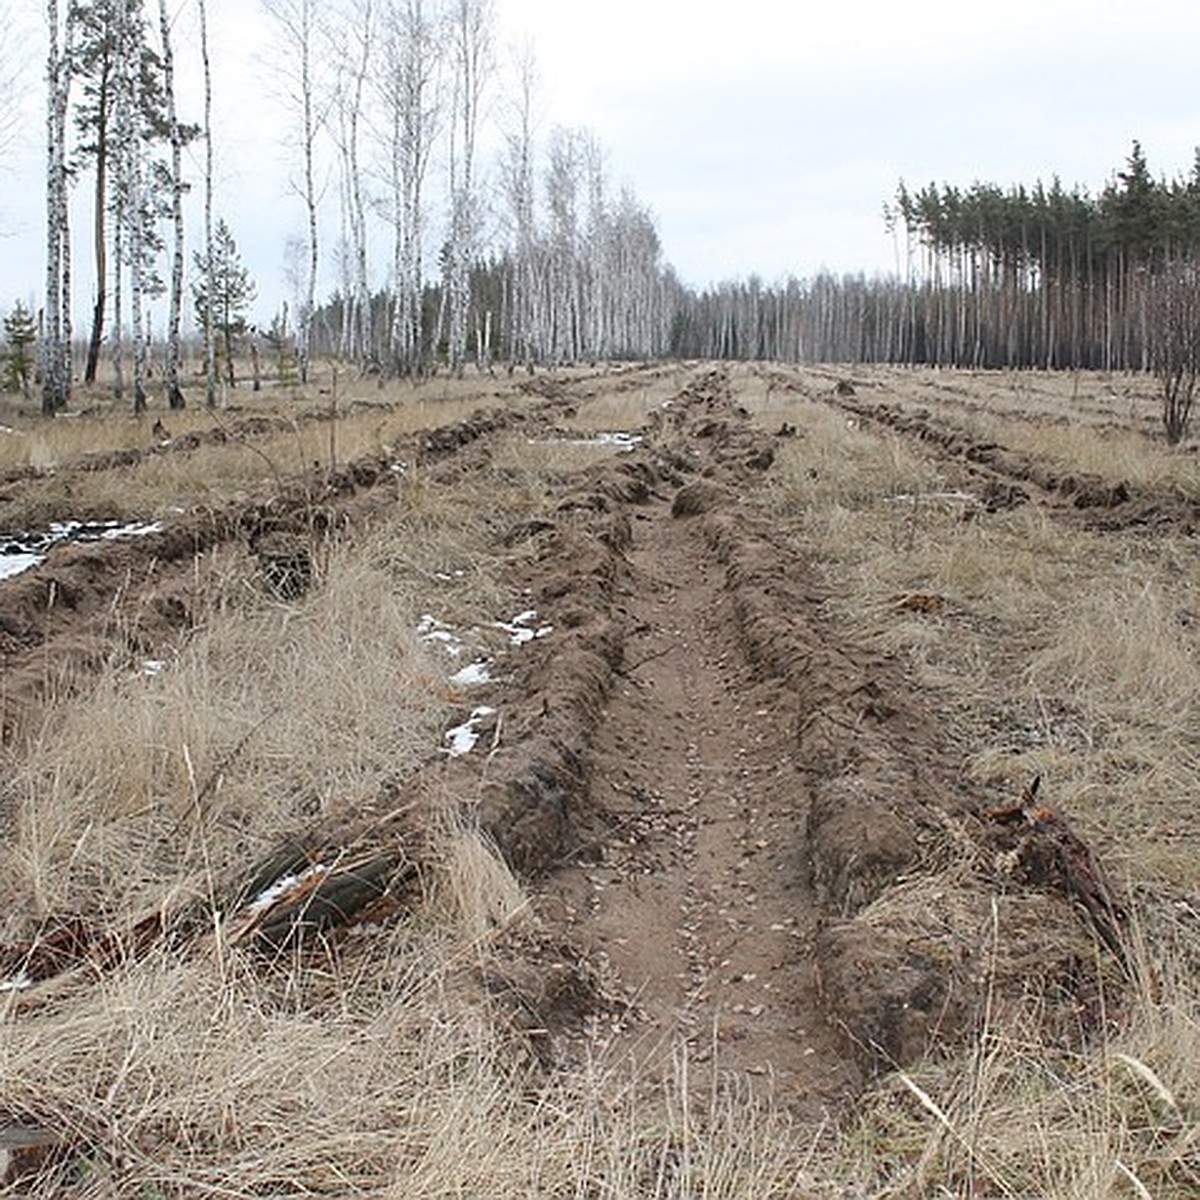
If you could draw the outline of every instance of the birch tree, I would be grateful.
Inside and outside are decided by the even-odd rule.
[[[264,10],[275,22],[281,37],[278,47],[277,73],[283,85],[286,99],[298,119],[297,138],[301,155],[301,180],[292,184],[303,201],[307,218],[307,273],[303,300],[297,313],[299,370],[302,383],[307,383],[310,369],[317,280],[319,265],[318,212],[319,200],[316,177],[317,138],[324,121],[322,98],[318,94],[316,50],[317,24],[317,0],[261,0]]]
[[[184,265],[184,230],[182,196],[186,188],[182,175],[182,153],[186,133],[179,122],[176,110],[173,61],[167,0],[159,0],[160,30],[163,74],[163,93],[171,153],[169,183],[173,237],[172,263],[167,326],[167,339],[164,369],[164,384],[169,408],[174,409],[184,408],[184,399],[179,380],[180,360],[180,334]]]
[[[551,135],[545,181],[548,214],[547,279],[548,301],[550,309],[548,352],[552,362],[557,365],[573,362],[579,357],[581,322],[581,294],[578,213],[580,174],[579,138],[575,131],[558,128]]]
[[[202,61],[204,97],[203,132],[205,148],[204,250],[206,291],[203,311],[199,315],[202,322],[204,346],[206,408],[216,408],[216,346],[214,332],[214,307],[215,283],[211,266],[214,262],[213,199],[212,81],[208,42],[206,0],[198,0],[201,57]]]
[[[451,0],[448,16],[448,38],[452,63],[452,100],[448,158],[449,168],[449,235],[443,259],[445,300],[448,306],[448,359],[451,372],[461,376],[466,356],[470,313],[470,271],[477,257],[481,221],[475,175],[477,141],[484,93],[492,68],[492,40],[493,10],[491,0]]]
[[[364,369],[374,352],[368,257],[366,177],[362,161],[362,128],[366,118],[365,93],[374,48],[378,11],[376,0],[348,0],[327,31],[331,59],[337,62],[333,101],[336,120],[332,126],[338,152],[343,232],[343,323],[340,351]]]
[[[513,51],[513,88],[507,128],[504,133],[504,156],[501,175],[512,239],[512,268],[510,278],[508,337],[511,367],[519,362],[531,373],[534,367],[537,314],[537,246],[535,180],[535,107],[537,91],[537,67],[532,47],[527,44]]]
[[[48,42],[46,77],[46,204],[47,238],[46,280],[41,349],[43,385],[42,412],[51,417],[69,400],[71,367],[70,354],[71,321],[70,316],[70,260],[67,191],[66,128],[71,79],[70,56],[73,38],[73,9],[68,9],[64,25],[61,29],[57,0],[47,0],[46,19]]]
[[[425,230],[424,190],[430,157],[441,119],[441,72],[443,61],[443,44],[436,18],[430,15],[423,0],[390,0],[384,16],[384,68],[378,84],[386,139],[385,151],[393,233],[392,267],[395,293],[390,332],[391,356],[396,373],[410,377],[423,372],[422,300],[424,287],[422,246]]]

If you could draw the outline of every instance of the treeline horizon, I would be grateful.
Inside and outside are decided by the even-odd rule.
[[[581,331],[604,325],[590,313],[592,278],[620,279],[620,266],[590,255],[582,230],[571,327],[581,333],[551,347],[538,338],[520,354],[506,339],[519,265],[506,253],[474,268],[471,289],[479,362],[516,361],[545,367],[582,359],[659,357],[869,363],[977,368],[1151,370],[1158,287],[1200,257],[1200,151],[1188,177],[1169,179],[1153,177],[1140,143],[1134,140],[1129,157],[1099,194],[1059,182],[1000,185],[977,182],[965,188],[944,182],[913,191],[901,182],[884,215],[895,236],[905,239],[906,274],[823,274],[768,284],[755,276],[702,288],[687,287],[659,257],[654,222],[643,209],[640,295],[648,315],[633,337],[590,337]],[[338,292],[317,312],[324,351],[335,352],[347,308]],[[424,299],[431,339],[440,290],[433,284]],[[433,363],[445,349],[427,338],[425,352]],[[390,301],[386,289],[372,301],[383,315]],[[485,342],[483,324],[495,332]]]

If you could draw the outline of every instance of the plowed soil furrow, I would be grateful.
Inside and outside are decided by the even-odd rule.
[[[818,911],[806,882],[805,791],[794,760],[796,701],[783,690],[750,678],[737,642],[732,600],[724,592],[724,572],[705,546],[698,525],[673,518],[661,501],[638,514],[619,614],[626,627],[625,662],[588,755],[594,828],[579,863],[553,876],[541,899],[547,914],[566,914],[588,952],[606,959],[637,1013],[618,1047],[640,1064],[660,1063],[683,1043],[695,1069],[736,1072],[766,1080],[778,1098],[810,1112],[854,1089],[853,1072],[820,1010],[811,950]]]
[[[769,376],[774,387],[791,388],[833,404],[855,419],[891,431],[917,444],[932,457],[948,462],[959,462],[980,493],[981,500],[989,509],[1011,507],[1032,500],[1057,519],[1100,531],[1112,532],[1128,529],[1176,529],[1189,536],[1200,526],[1200,506],[1172,490],[1154,490],[1134,487],[1124,480],[1066,468],[1051,460],[1033,456],[978,437],[945,417],[939,392],[930,396],[937,412],[924,408],[906,408],[892,401],[882,402],[875,387],[870,400],[856,395],[853,388],[833,386],[814,392],[796,378],[775,370]],[[827,379],[828,372],[805,371]]]

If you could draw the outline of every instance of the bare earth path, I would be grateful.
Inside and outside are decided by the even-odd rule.
[[[628,580],[616,612],[626,629],[625,661],[590,753],[591,803],[599,824],[576,864],[553,875],[540,900],[547,917],[568,917],[576,938],[610,964],[620,986],[633,998],[638,1018],[627,1025],[619,1048],[641,1065],[663,1064],[683,1042],[694,1076],[705,1080],[709,1068],[760,1079],[779,1101],[812,1117],[854,1088],[854,1072],[818,1005],[812,950],[817,911],[808,887],[804,839],[807,796],[795,762],[796,700],[777,684],[755,682],[738,646],[732,602],[724,590],[725,571],[706,546],[698,522],[671,517],[668,503],[658,500],[636,514]]]

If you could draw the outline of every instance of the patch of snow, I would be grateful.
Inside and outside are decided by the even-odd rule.
[[[615,448],[623,454],[632,450],[643,441],[642,435],[618,431],[602,431],[588,437],[568,439],[562,438],[548,440],[542,439],[528,439],[529,445],[550,446],[595,447]]]
[[[142,537],[161,532],[162,526],[160,522],[136,522],[107,529],[100,533],[99,537],[103,540],[114,540],[126,537]]]
[[[46,556],[22,551],[0,553],[0,580],[14,577],[42,562]]]
[[[644,440],[642,435],[618,431],[616,432],[602,432],[597,434],[594,440],[603,445],[613,445],[623,452],[631,451]]]
[[[6,980],[0,980],[0,993],[20,991],[32,987],[33,981],[25,971],[14,977]]]
[[[417,628],[417,633],[424,641],[437,643],[443,646],[448,654],[452,657],[457,657],[462,651],[462,645],[461,641],[451,628],[430,614],[423,614],[419,620]]]
[[[0,434],[20,437],[27,435],[22,432],[6,425],[0,424]]]
[[[124,523],[115,521],[85,522],[71,520],[51,523],[46,530],[21,533],[12,537],[0,549],[0,579],[12,577],[41,563],[49,550],[57,545],[70,542],[83,542],[145,536],[162,530],[161,522],[140,522]]]
[[[485,717],[493,715],[496,710],[487,706],[479,706],[473,709],[468,720],[462,724],[446,731],[444,738],[450,745],[443,751],[451,758],[458,757],[470,752],[477,745],[479,738],[479,727]]]
[[[256,895],[247,907],[247,911],[254,916],[267,909],[292,888],[311,877],[327,873],[328,868],[322,864],[317,864],[302,872],[288,874],[277,879]]]
[[[448,682],[455,686],[474,686],[490,682],[492,678],[489,669],[490,659],[479,659],[462,668],[449,677]]]
[[[147,659],[142,662],[141,673],[142,675],[149,678],[155,678],[162,674],[166,669],[168,664],[165,660]]]
[[[546,625],[535,628],[529,627],[537,618],[536,610],[527,610],[514,617],[508,622],[500,621],[496,622],[496,627],[505,631],[509,636],[511,644],[519,646],[533,640],[547,636],[554,630],[552,626]]]

